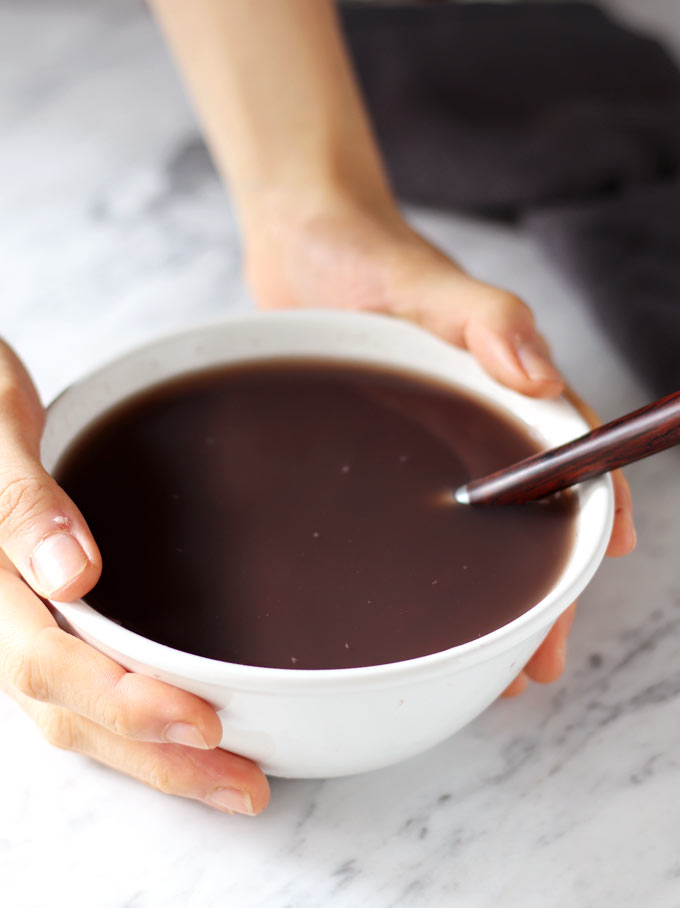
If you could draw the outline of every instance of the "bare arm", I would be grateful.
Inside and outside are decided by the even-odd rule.
[[[408,227],[393,197],[347,54],[332,2],[321,0],[150,0],[187,82],[217,167],[228,181],[239,212],[244,234],[246,277],[259,304],[266,307],[321,306],[369,309],[412,319],[456,345],[468,348],[495,379],[527,395],[552,397],[565,388],[527,306],[513,294],[475,279]],[[561,674],[566,644],[573,608],[559,620],[510,692],[519,692],[528,678],[548,682]],[[635,544],[630,493],[621,473],[616,476],[617,516],[608,554],[626,554]]]
[[[192,96],[217,167],[229,181],[247,230],[250,225],[249,215],[264,206],[295,198],[298,204],[317,207],[339,193],[351,193],[374,208],[393,211],[394,205],[382,164],[339,29],[333,4],[323,0],[150,0],[169,41]]]

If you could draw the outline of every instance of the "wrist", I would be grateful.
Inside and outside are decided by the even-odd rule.
[[[299,178],[260,183],[257,189],[246,187],[242,184],[232,190],[239,216],[245,248],[265,246],[268,239],[291,233],[303,234],[314,230],[316,225],[333,221],[352,222],[357,218],[367,219],[395,230],[405,226],[400,210],[386,180],[372,179],[365,174],[347,172],[327,161]]]

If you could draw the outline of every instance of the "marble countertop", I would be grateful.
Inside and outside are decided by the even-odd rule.
[[[582,598],[563,680],[496,704],[460,734],[418,758],[379,772],[331,781],[272,781],[272,805],[257,819],[225,816],[196,803],[161,795],[74,754],[52,750],[10,698],[0,695],[0,903],[7,908],[140,908],[231,905],[240,908],[408,908],[455,905],[470,908],[563,908],[597,906],[675,908],[680,905],[680,822],[676,799],[680,786],[680,516],[679,455],[669,452],[628,470],[637,503],[639,546],[632,558],[605,564]],[[28,363],[46,400],[96,364],[150,337],[251,304],[239,276],[239,240],[231,208],[206,159],[190,112],[156,31],[140,3],[69,0],[6,0],[0,11],[0,84],[12,87],[0,95],[0,249],[0,329]],[[476,273],[514,289],[531,303],[575,387],[609,418],[644,401],[644,393],[594,325],[587,310],[523,236],[501,227],[424,211],[411,211],[413,221]]]

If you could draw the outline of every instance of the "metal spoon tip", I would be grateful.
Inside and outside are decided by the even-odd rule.
[[[466,505],[470,503],[470,497],[468,492],[465,486],[462,486],[455,490],[454,494],[454,498],[457,503]]]

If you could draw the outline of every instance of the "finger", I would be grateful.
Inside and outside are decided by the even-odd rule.
[[[517,297],[511,293],[474,280],[448,261],[438,272],[420,280],[419,286],[409,288],[408,296],[412,298],[411,313],[422,326],[455,345],[468,348],[484,368],[498,381],[524,394],[539,397],[553,397],[561,393],[565,382],[552,361],[547,344],[537,331],[532,311]]]
[[[221,723],[214,709],[202,699],[152,678],[128,671],[81,640],[61,630],[43,604],[19,577],[0,569],[0,686],[13,696],[18,695],[64,708],[90,720],[122,737],[157,742],[174,742],[198,748],[212,748],[218,746],[222,733]]]
[[[525,691],[529,682],[526,674],[523,670],[519,674],[504,691],[501,695],[502,698],[509,698],[517,696]]]
[[[627,555],[634,550],[637,540],[637,536],[634,523],[632,494],[628,482],[620,469],[611,473],[614,488],[615,508],[615,514],[612,532],[606,554],[610,557],[618,557]]]
[[[101,570],[101,558],[96,545],[79,510],[42,467],[39,460],[40,439],[44,420],[44,412],[34,387],[25,369],[10,348],[0,341],[0,493],[0,546],[33,589],[42,596],[65,600],[77,598],[89,590],[97,580]]]
[[[524,670],[530,680],[541,683],[550,683],[558,679],[564,671],[566,660],[566,645],[569,632],[573,623],[577,603],[573,603],[555,622],[548,635],[539,648],[526,665]]]
[[[0,548],[0,569],[8,572],[16,576],[20,576],[20,575],[16,568],[2,550]]]
[[[615,514],[612,532],[606,554],[611,557],[623,556],[632,552],[635,547],[637,539],[633,513],[633,502],[630,487],[624,475],[620,469],[610,473],[613,483],[615,503]],[[566,388],[564,395],[594,429],[603,423],[597,413],[570,388]]]
[[[20,704],[33,718],[50,743],[60,748],[79,752],[165,793],[196,799],[225,812],[255,815],[268,805],[270,794],[267,779],[257,765],[245,758],[220,749],[203,751],[172,744],[155,744],[127,740],[92,722],[58,707],[22,698]]]

